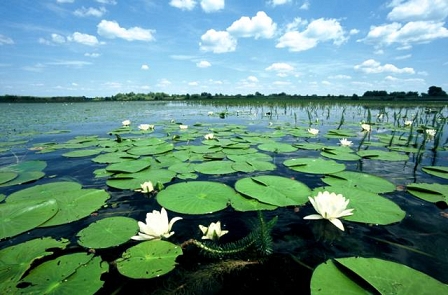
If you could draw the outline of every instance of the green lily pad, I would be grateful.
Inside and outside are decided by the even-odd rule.
[[[448,185],[446,185],[435,183],[412,183],[407,186],[407,191],[411,194],[423,200],[434,203],[439,202],[443,202],[448,203]]]
[[[147,168],[151,166],[151,161],[148,159],[138,159],[134,160],[127,160],[117,163],[113,163],[107,166],[106,169],[107,171],[111,172],[120,173],[118,172],[131,173],[135,173]]]
[[[361,157],[352,151],[350,148],[344,147],[344,149],[325,149],[319,154],[327,158],[343,161],[357,161],[362,158]]]
[[[258,201],[258,200],[250,197],[246,197],[239,194],[235,194],[230,197],[230,204],[234,210],[241,212],[255,211],[264,210],[274,210],[278,208],[278,206],[276,206]]]
[[[258,200],[258,201],[276,206],[284,206],[301,205],[306,203],[311,192],[310,188],[301,182],[284,177],[268,175],[251,177],[240,179],[235,183],[235,189],[240,193]]]
[[[107,180],[106,183],[108,186],[119,189],[128,189],[132,190],[139,189],[141,184],[149,180],[153,183],[157,183],[158,182],[163,183],[167,183],[171,181],[176,175],[176,173],[170,170],[166,169],[154,169],[146,169],[136,173],[125,173],[114,175],[114,177]]]
[[[257,146],[260,150],[272,152],[277,153],[284,153],[293,152],[297,150],[298,149],[290,144],[278,142],[274,142],[272,143],[264,143]]]
[[[144,241],[128,249],[123,253],[122,257],[116,260],[117,270],[123,275],[135,279],[146,279],[158,277],[167,273],[168,273],[174,269],[176,265],[176,260],[178,256],[182,255],[182,251],[181,247],[166,241],[158,240],[154,240],[150,241]]]
[[[138,225],[136,220],[128,217],[118,216],[114,217],[105,218],[90,224],[89,226],[78,232],[78,244],[86,248],[90,248],[97,249],[117,246],[126,242],[138,231]]]
[[[375,160],[392,161],[405,161],[409,159],[409,158],[410,157],[405,154],[398,152],[393,151],[375,150],[370,149],[368,150],[364,150],[358,151],[358,155],[364,158]]]
[[[330,174],[340,172],[345,170],[345,165],[337,162],[333,160],[324,159],[320,158],[298,158],[294,159],[289,159],[284,161],[283,164],[289,168],[295,171],[306,173],[317,174]]]
[[[18,293],[16,286],[19,282],[20,279],[31,266],[34,261],[54,253],[48,249],[64,249],[68,246],[69,242],[68,240],[62,240],[58,241],[48,237],[35,239],[0,250],[0,290],[6,294],[13,294]]]
[[[34,181],[39,179],[46,175],[42,170],[47,166],[46,161],[41,161],[35,160],[37,161],[25,161],[15,164],[0,168],[0,172],[11,172],[18,173],[18,176],[11,180],[7,182],[0,184],[0,187],[10,186],[15,185],[22,184]]]
[[[425,274],[405,265],[390,261],[374,258],[351,257],[341,258],[333,260],[328,260],[320,265],[314,270],[311,281],[311,294],[370,294],[374,292],[381,294],[444,294],[448,293],[448,285],[445,284]],[[368,291],[362,286],[368,286]]]
[[[369,224],[385,225],[395,223],[401,221],[406,216],[406,212],[401,209],[398,205],[390,200],[375,193],[355,188],[336,186],[337,187],[330,186],[323,188],[317,188],[313,190],[313,195],[317,195],[318,191],[325,191],[333,192],[337,194],[341,194],[346,198],[350,200],[347,209],[354,208],[353,215],[343,217],[344,220]]]
[[[137,146],[130,149],[127,152],[132,155],[145,156],[161,154],[171,151],[174,149],[174,145],[171,143],[164,142],[164,143],[156,145],[148,146]]]
[[[391,192],[395,190],[395,186],[393,183],[386,179],[376,176],[370,174],[351,171],[342,171],[337,173],[326,175],[322,180],[327,184],[334,186],[356,188],[376,193],[382,193]]]
[[[201,173],[205,174],[214,175],[227,174],[234,173],[237,171],[231,166],[235,163],[234,162],[228,161],[209,161],[211,162],[206,162],[200,163],[194,166],[195,171]]]
[[[78,150],[72,151],[62,154],[64,157],[73,158],[82,157],[86,157],[96,155],[102,152],[104,150],[102,149],[89,149],[85,150]]]
[[[423,169],[422,170],[427,173],[441,178],[448,179],[448,166],[425,166],[421,168]]]
[[[84,253],[74,253],[61,256],[53,260],[44,262],[32,270],[27,276],[21,280],[29,286],[20,290],[24,293],[31,294],[79,294],[80,291],[83,294],[94,294],[102,287],[104,283],[101,279],[102,274],[108,272],[109,266],[107,263],[102,263],[100,256],[91,255]]]
[[[207,181],[192,181],[173,184],[167,187],[158,193],[157,198],[158,203],[163,207],[175,212],[187,214],[206,214],[216,212],[226,208],[231,196],[237,193],[233,188],[222,183]]]
[[[0,172],[0,184],[2,184],[12,180],[18,176],[19,174],[15,172],[10,171],[6,171],[4,172]]]
[[[137,155],[131,155],[125,152],[111,152],[109,153],[101,154],[92,159],[93,162],[98,163],[102,163],[106,164],[122,162],[126,159],[137,159],[140,157]]]
[[[58,211],[58,205],[55,199],[42,200],[42,199],[33,200],[19,201],[12,203],[8,203],[0,204],[0,239],[14,236],[40,226],[55,215]]]

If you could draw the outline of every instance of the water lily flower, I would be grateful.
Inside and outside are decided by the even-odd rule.
[[[151,181],[147,181],[141,184],[140,183],[141,190],[139,190],[143,193],[149,193],[153,191],[154,191],[154,187]]]
[[[208,116],[211,116],[215,113],[213,111],[209,111],[208,114]]]
[[[131,121],[129,120],[124,120],[123,122],[122,120],[122,125],[125,126],[129,126],[131,123]]]
[[[183,130],[188,129],[188,125],[179,125],[179,128]]]
[[[173,225],[176,221],[183,219],[180,217],[176,217],[168,221],[168,216],[166,210],[162,207],[161,211],[154,210],[146,215],[146,223],[139,221],[138,224],[140,231],[137,236],[130,237],[131,239],[140,241],[157,239],[168,238],[174,234],[174,231],[170,231]]]
[[[144,131],[148,130],[152,130],[154,129],[154,125],[148,124],[140,124],[138,127],[139,129]]]
[[[214,134],[213,133],[209,133],[209,134],[204,135],[204,138],[208,140],[214,139]]]
[[[309,197],[310,202],[314,208],[319,214],[314,214],[304,217],[304,219],[309,219],[313,220],[322,219],[327,219],[333,224],[341,230],[344,231],[344,227],[342,223],[338,218],[346,216],[352,215],[354,209],[346,209],[349,202],[342,194],[331,193],[327,191],[319,192],[318,195],[313,198]]]
[[[307,130],[310,134],[315,135],[317,135],[319,132],[319,130],[314,128],[310,128]]]
[[[436,134],[436,130],[434,129],[426,129],[426,131],[425,131],[428,136],[428,137],[432,139]]]
[[[412,120],[406,120],[404,123],[405,126],[411,126],[413,122]]]
[[[361,127],[363,131],[365,131],[370,132],[371,130],[371,125],[367,124],[361,124]]]
[[[353,142],[346,139],[347,138],[343,138],[339,140],[342,147],[343,146],[352,146],[353,144]]]
[[[208,239],[216,241],[217,240],[223,235],[228,233],[228,230],[222,230],[220,221],[215,222],[217,223],[211,223],[208,227],[201,225],[199,225],[199,227],[204,236],[203,235],[202,239]]]

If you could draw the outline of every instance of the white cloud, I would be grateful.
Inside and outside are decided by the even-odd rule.
[[[327,77],[330,79],[347,80],[352,79],[352,77],[348,75],[339,74],[337,75]]]
[[[102,54],[97,53],[86,53],[83,55],[87,57],[96,58],[98,57]]]
[[[196,66],[200,68],[206,68],[211,66],[211,63],[207,61],[201,61],[197,63],[196,62]]]
[[[97,26],[97,30],[98,34],[106,38],[114,39],[115,38],[120,38],[124,39],[128,41],[154,41],[153,33],[155,33],[155,30],[148,29],[144,29],[139,27],[134,27],[127,29],[121,27],[116,21],[112,21],[102,20]]]
[[[192,81],[187,83],[189,84],[187,85],[192,86],[197,86],[200,84],[196,81]]]
[[[192,10],[196,5],[196,1],[192,0],[171,0],[169,4],[174,7],[184,10]]]
[[[223,0],[202,0],[200,4],[203,10],[207,13],[214,12],[224,9],[225,5],[225,1]]]
[[[83,7],[74,11],[74,15],[80,17],[92,16],[95,17],[101,17],[105,14],[107,10],[104,7],[96,8],[91,7],[87,8]]]
[[[300,6],[300,8],[298,9],[303,10],[308,10],[310,6],[310,2],[307,0]]]
[[[358,65],[354,66],[354,70],[359,70],[365,73],[370,74],[383,73],[387,72],[399,74],[415,74],[415,72],[413,68],[406,67],[401,69],[396,67],[395,65],[389,64],[382,65],[378,62],[373,59],[369,59]]]
[[[248,76],[247,79],[247,81],[254,83],[255,83],[259,82],[258,78],[254,76]]]
[[[94,36],[93,35],[85,34],[79,32],[75,32],[70,36],[66,38],[70,41],[71,41],[86,45],[91,46],[95,46],[99,44],[99,43],[98,39]]]
[[[277,73],[277,76],[284,77],[285,77],[294,72],[294,67],[286,63],[274,63],[269,66],[270,67],[265,68],[266,71],[272,71]]]
[[[393,7],[391,11],[387,16],[389,20],[396,21],[440,21],[445,19],[448,15],[448,1],[444,0],[410,0],[405,2],[401,1],[393,1],[390,5],[390,7]]]
[[[12,40],[10,37],[5,36],[1,34],[0,35],[0,45],[5,45],[3,44],[10,45],[14,44],[13,38]]]
[[[65,37],[55,33],[53,33],[52,35],[51,33],[51,38],[54,43],[65,43],[66,41]]]
[[[275,46],[278,48],[287,48],[291,51],[296,52],[308,50],[317,46],[321,42],[333,41],[333,44],[340,45],[346,41],[345,33],[342,27],[338,21],[334,19],[327,19],[322,18],[315,20],[308,24],[305,30],[301,31],[297,30],[296,26],[304,23],[299,19],[297,19],[287,27],[293,30],[287,32],[279,38],[279,43]]]
[[[236,37],[254,37],[255,39],[262,38],[271,38],[274,36],[277,26],[269,16],[263,11],[259,11],[254,17],[250,18],[245,16],[234,22],[233,22],[231,26],[227,28],[227,31]]]
[[[144,63],[141,67],[142,70],[149,70],[149,66],[145,64]]]
[[[269,4],[275,7],[275,6],[280,5],[287,4],[285,3],[289,3],[292,1],[290,0],[270,0],[272,1],[268,1],[268,5]]]
[[[159,79],[158,84],[157,82],[156,86],[161,87],[166,87],[172,84],[168,79],[162,78],[164,79]]]
[[[379,26],[372,26],[366,38],[360,41],[378,45],[390,45],[396,43],[408,46],[413,43],[426,43],[439,38],[448,38],[448,29],[444,27],[444,22],[420,21],[409,22],[404,25],[396,22]]]
[[[97,2],[103,4],[115,5],[118,3],[114,0],[94,0]]]
[[[75,0],[58,0],[55,2],[60,3],[74,3]]]
[[[217,31],[213,29],[209,29],[205,34],[201,36],[201,41],[199,44],[202,51],[217,53],[222,53],[235,51],[237,43],[237,40],[230,35],[227,31]]]

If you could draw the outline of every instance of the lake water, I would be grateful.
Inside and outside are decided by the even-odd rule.
[[[62,155],[70,149],[41,153],[39,147],[63,143],[80,136],[96,136],[107,139],[113,139],[112,131],[120,128],[123,120],[130,120],[133,133],[124,136],[135,138],[143,136],[136,127],[140,124],[155,124],[155,129],[150,136],[169,141],[176,134],[170,124],[185,124],[192,130],[220,130],[228,139],[238,139],[246,133],[255,133],[277,142],[290,144],[299,148],[292,152],[259,151],[270,156],[277,169],[271,171],[220,175],[197,174],[197,180],[222,182],[232,187],[239,178],[255,175],[276,175],[300,181],[312,189],[326,185],[321,174],[295,172],[282,164],[286,160],[296,158],[322,158],[321,149],[301,148],[313,143],[337,147],[340,138],[327,135],[333,130],[352,130],[353,151],[376,149],[389,151],[381,140],[384,136],[409,137],[403,130],[404,122],[417,116],[416,126],[439,126],[441,119],[448,117],[448,111],[444,105],[430,110],[422,106],[370,105],[350,104],[246,102],[224,105],[211,101],[206,102],[116,102],[33,104],[0,104],[2,115],[0,119],[0,169],[18,162],[37,160],[46,161],[45,176],[38,180],[20,185],[0,187],[0,194],[8,195],[25,188],[60,180],[77,182],[88,188],[104,189],[110,194],[109,205],[90,216],[66,225],[35,229],[0,241],[0,250],[42,236],[67,239],[72,242],[66,253],[87,251],[77,244],[76,234],[83,228],[103,217],[124,216],[143,221],[147,212],[161,209],[155,198],[144,198],[141,193],[109,187],[106,183],[107,178],[95,178],[94,171],[107,165],[92,162],[92,157],[67,158]],[[427,274],[444,283],[448,283],[448,218],[448,210],[445,202],[432,203],[416,197],[406,191],[406,186],[413,183],[433,183],[448,185],[448,179],[428,174],[421,169],[426,166],[448,166],[447,151],[448,132],[441,126],[437,140],[428,140],[422,151],[399,152],[410,157],[405,160],[392,161],[363,158],[356,161],[335,161],[346,164],[346,171],[362,172],[387,179],[396,186],[396,190],[381,195],[400,206],[407,214],[401,222],[385,225],[380,225],[343,221],[346,229],[343,233],[329,222],[303,220],[304,216],[315,213],[311,205],[281,207],[263,212],[267,221],[278,215],[278,220],[272,232],[273,253],[262,261],[219,273],[210,269],[207,287],[202,281],[194,287],[194,279],[216,261],[201,257],[196,251],[186,251],[179,259],[178,270],[155,279],[131,279],[121,276],[113,267],[113,261],[136,241],[96,252],[103,260],[112,264],[111,270],[103,276],[105,285],[97,294],[126,294],[130,292],[137,294],[176,294],[202,291],[206,294],[246,294],[251,291],[275,294],[307,294],[313,269],[330,258],[358,256],[379,258],[400,263]],[[180,244],[198,232],[197,224],[206,224],[219,220],[229,232],[224,241],[233,241],[249,233],[248,221],[256,217],[256,212],[237,212],[230,208],[207,215],[194,216],[169,212],[169,216],[183,216],[183,220],[174,226],[176,233],[169,241]],[[174,149],[180,150],[186,145],[201,145],[202,135],[190,141],[173,141]],[[311,128],[320,130],[317,136],[295,136],[291,130]],[[368,136],[361,130],[361,122],[372,122],[372,130]],[[165,184],[165,188],[186,180],[176,178]],[[251,143],[252,148],[259,149],[258,143]],[[246,261],[244,257],[238,257],[239,261]]]

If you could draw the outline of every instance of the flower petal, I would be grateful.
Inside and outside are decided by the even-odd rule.
[[[344,227],[342,223],[339,219],[335,218],[331,219],[329,219],[330,222],[341,230],[344,231]]]
[[[317,214],[313,214],[306,216],[302,219],[308,219],[313,220],[324,219],[321,215]]]

